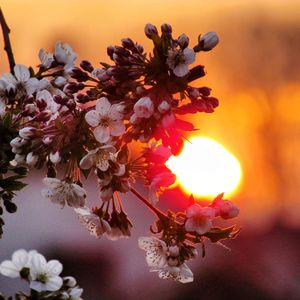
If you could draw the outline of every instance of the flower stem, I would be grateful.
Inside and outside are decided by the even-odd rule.
[[[154,206],[138,192],[132,187],[131,187],[130,191],[139,199],[152,211],[161,219],[165,219],[168,218],[165,214]]]
[[[7,55],[9,63],[11,73],[14,74],[14,70],[15,62],[13,53],[11,45],[9,36],[10,30],[6,22],[1,8],[0,9],[0,22],[2,29],[4,41],[4,49],[7,53]]]

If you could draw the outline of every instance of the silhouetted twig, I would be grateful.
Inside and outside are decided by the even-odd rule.
[[[15,62],[11,45],[9,36],[10,30],[6,22],[1,8],[0,9],[0,22],[3,34],[4,42],[4,49],[7,53],[7,55],[9,63],[11,73],[13,74],[15,72],[13,71],[15,64]]]

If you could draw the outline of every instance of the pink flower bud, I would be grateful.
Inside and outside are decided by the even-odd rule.
[[[161,113],[163,113],[167,112],[170,108],[170,104],[166,101],[162,101],[159,105],[158,107],[158,111]]]

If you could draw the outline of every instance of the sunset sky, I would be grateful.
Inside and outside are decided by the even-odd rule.
[[[109,62],[106,52],[106,46],[119,44],[121,38],[129,37],[142,44],[148,53],[152,48],[151,41],[144,36],[144,24],[153,23],[159,28],[162,23],[171,23],[175,37],[185,32],[190,38],[190,46],[194,45],[199,35],[213,30],[219,34],[220,43],[212,52],[198,54],[196,62],[205,65],[207,76],[193,84],[197,86],[208,86],[212,88],[212,95],[219,99],[220,105],[213,114],[199,114],[192,117],[198,132],[194,134],[211,138],[220,143],[238,159],[243,172],[242,181],[237,191],[230,199],[242,209],[237,221],[248,233],[265,233],[277,224],[282,224],[299,235],[300,221],[300,77],[300,0],[225,0],[186,0],[126,0],[1,0],[1,7],[11,30],[11,40],[16,62],[34,67],[39,64],[38,55],[40,48],[51,51],[57,40],[69,43],[78,55],[78,62],[83,59],[90,60],[96,67],[99,61]],[[65,216],[55,207],[40,200],[40,173],[30,177],[35,195],[27,189],[17,200],[20,205],[20,219],[8,218],[6,228],[8,234],[0,243],[0,249],[5,244],[3,255],[12,252],[14,248],[36,245],[46,248],[49,243],[52,247],[73,249],[74,240],[85,241],[97,257],[99,248],[98,241],[92,241],[74,229],[78,222],[68,211]],[[134,284],[137,277],[145,271],[139,266],[145,259],[130,257],[116,276],[119,285]],[[152,221],[148,214],[142,215],[142,209],[130,201],[125,201],[132,214],[140,223],[133,235],[142,234],[148,230],[143,222]],[[271,280],[270,291],[275,287],[268,272],[277,266],[271,256],[262,262],[267,265],[266,272],[261,278]],[[114,263],[118,264],[119,246],[114,244],[115,249],[104,242],[103,250],[112,251]],[[0,52],[0,73],[9,72],[5,51]],[[134,245],[120,241],[126,256],[131,254]],[[242,252],[252,246],[241,241],[240,260],[245,260]],[[254,277],[261,272],[260,266],[247,269]],[[286,274],[297,277],[299,286],[299,268],[293,273],[287,268]],[[25,231],[18,241],[14,238],[17,229]],[[92,199],[97,192],[92,184],[88,188]],[[213,261],[212,255],[203,265],[207,267]],[[48,225],[55,219],[57,223],[55,229]],[[0,50],[4,49],[3,42],[0,37]],[[281,257],[285,250],[280,249],[277,254]],[[133,267],[127,272],[123,271],[127,266]],[[284,270],[278,269],[278,274],[285,274]],[[159,289],[167,289],[160,282]],[[165,285],[172,290],[174,285]],[[265,281],[257,279],[258,284]]]

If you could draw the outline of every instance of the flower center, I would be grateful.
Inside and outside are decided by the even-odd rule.
[[[37,281],[39,281],[44,284],[47,282],[47,275],[44,273],[40,274],[39,274],[37,278]]]
[[[100,125],[104,127],[108,127],[111,121],[111,119],[107,116],[103,116],[105,117],[102,117],[100,121]]]

